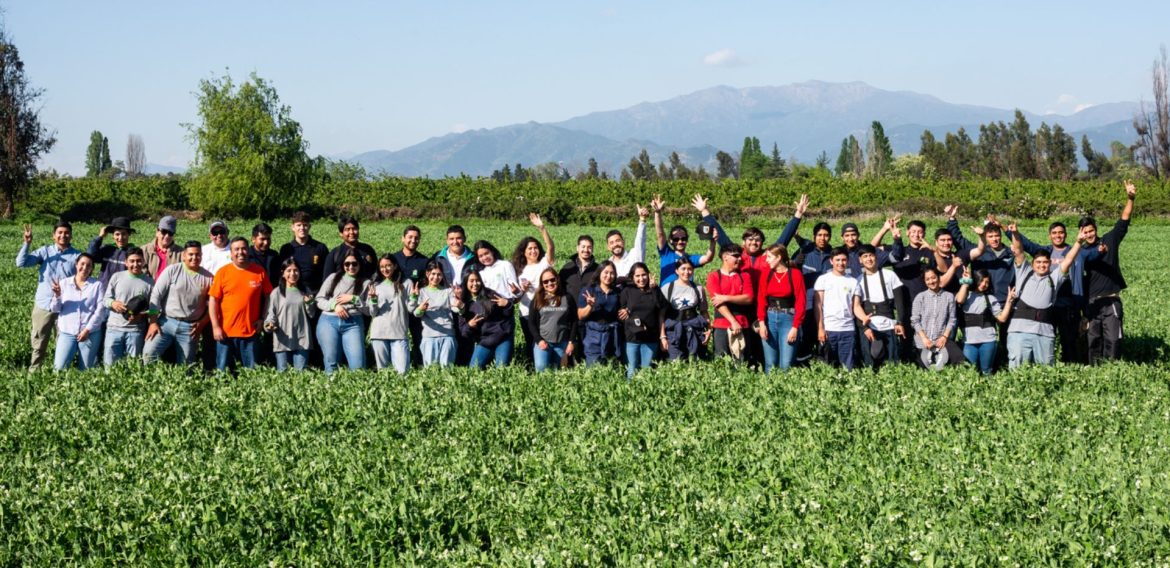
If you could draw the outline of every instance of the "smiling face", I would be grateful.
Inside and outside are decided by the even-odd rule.
[[[247,246],[245,241],[241,240],[237,240],[232,242],[230,246],[230,253],[231,259],[234,265],[239,268],[243,268],[248,265]]]
[[[689,235],[684,231],[676,231],[670,235],[670,245],[674,251],[680,254],[684,254],[689,240]]]
[[[616,269],[611,265],[607,265],[599,272],[599,282],[607,288],[612,286],[616,280]]]
[[[817,249],[824,249],[828,247],[831,239],[831,234],[829,230],[825,229],[820,229],[814,235],[814,243]]]
[[[923,275],[924,282],[928,290],[933,291],[937,291],[939,288],[940,280],[938,274],[933,271],[926,271]]]
[[[300,221],[292,223],[291,229],[295,239],[300,242],[307,240],[309,236],[311,228],[311,223]]]
[[[393,281],[395,273],[397,270],[395,263],[389,259],[382,259],[379,263],[379,272],[386,281]]]
[[[1036,276],[1041,277],[1045,276],[1049,273],[1051,265],[1051,261],[1049,257],[1045,256],[1035,256],[1032,261],[1032,269]]]
[[[876,255],[872,253],[867,252],[860,255],[859,259],[861,264],[866,271],[871,272],[875,271],[876,265]]]
[[[79,257],[75,265],[77,276],[81,281],[85,281],[92,275],[94,264],[92,260],[88,257]]]
[[[481,276],[476,272],[471,272],[464,282],[464,284],[468,291],[473,295],[477,295],[481,293],[483,289],[483,282]]]
[[[199,247],[189,247],[184,249],[182,256],[183,265],[188,269],[193,271],[197,271],[201,264],[202,254],[202,249]]]
[[[946,254],[951,252],[953,248],[953,240],[952,236],[948,234],[940,235],[935,239],[936,250],[941,253]]]
[[[763,239],[755,234],[742,240],[742,247],[747,254],[753,257],[759,255],[763,243]]]
[[[534,264],[540,261],[541,255],[540,246],[534,241],[530,241],[525,248],[524,254],[526,261],[530,264]]]
[[[356,277],[356,276],[360,271],[361,267],[361,263],[358,257],[354,255],[347,255],[343,262],[343,269],[347,275]]]
[[[174,239],[174,233],[170,231],[162,229],[156,229],[156,238],[155,236],[156,246],[160,249],[166,249],[173,245]]]
[[[127,269],[130,273],[137,276],[143,273],[145,266],[144,258],[139,254],[127,255],[125,262]]]
[[[913,225],[908,228],[907,234],[910,243],[913,247],[918,248],[925,244],[925,231],[921,226]]]
[[[680,264],[676,269],[676,274],[679,280],[686,282],[691,282],[694,274],[694,267],[690,264]]]
[[[405,233],[402,238],[403,249],[412,253],[417,250],[421,235],[418,231],[410,230]]]
[[[350,223],[345,225],[339,234],[344,243],[352,247],[356,245],[359,241],[360,234],[360,230],[357,225]]]
[[[624,252],[624,240],[623,236],[619,234],[611,235],[607,240],[607,249],[614,257],[620,257]]]
[[[130,232],[124,229],[114,229],[113,236],[115,245],[119,248],[125,247],[129,243]]]
[[[483,247],[475,251],[477,259],[482,266],[487,267],[492,266],[496,260],[494,253],[489,248]]]
[[[443,281],[443,274],[441,269],[437,267],[428,270],[426,274],[428,285],[434,287],[439,287]]]
[[[632,275],[632,279],[635,285],[639,289],[648,289],[650,281],[650,276],[648,271],[642,267],[635,268]]]
[[[986,293],[990,289],[991,285],[991,280],[988,276],[980,280],[977,286],[977,291],[980,293]]]
[[[839,275],[844,275],[848,264],[848,256],[844,254],[840,254],[833,256],[830,260],[832,270]]]
[[[459,255],[463,254],[466,238],[464,234],[460,232],[451,232],[446,234],[446,241],[448,249],[451,254]]]
[[[288,287],[295,287],[299,280],[300,274],[299,268],[294,263],[285,268],[282,274],[284,281]]]
[[[262,233],[252,236],[253,247],[259,252],[264,253],[270,249],[271,241],[271,237],[269,234]]]
[[[849,230],[842,235],[842,242],[846,247],[851,249],[857,246],[859,240],[859,236],[858,232],[853,230]]]
[[[212,245],[222,250],[227,244],[228,240],[228,230],[222,226],[216,226],[211,229],[209,233]]]
[[[724,252],[721,254],[722,270],[726,272],[731,272],[737,270],[741,261],[742,253],[736,252]]]
[[[54,231],[53,238],[56,245],[61,249],[68,248],[71,243],[71,229],[64,227],[57,227]]]
[[[1059,248],[1065,245],[1067,237],[1067,233],[1065,228],[1060,226],[1055,226],[1049,232],[1050,243]]]
[[[553,269],[547,269],[540,274],[539,281],[541,289],[547,294],[551,296],[560,293],[560,284],[558,275]]]
[[[578,243],[576,249],[578,258],[582,261],[589,262],[593,260],[593,244],[591,241],[582,239]]]

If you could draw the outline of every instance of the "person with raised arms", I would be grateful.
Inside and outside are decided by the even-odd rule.
[[[1127,179],[1124,183],[1126,194],[1126,201],[1120,217],[1111,230],[1104,235],[1098,236],[1095,218],[1086,216],[1080,220],[1079,225],[1084,232],[1085,246],[1096,247],[1100,253],[1095,259],[1086,262],[1086,290],[1087,302],[1085,316],[1088,321],[1087,338],[1089,364],[1096,364],[1102,361],[1117,360],[1120,356],[1123,322],[1123,306],[1119,293],[1128,287],[1120,267],[1119,248],[1128,231],[1136,197],[1136,186]]]
[[[717,235],[708,241],[707,251],[702,255],[688,255],[686,250],[689,239],[689,234],[685,226],[679,225],[671,227],[668,242],[663,223],[663,211],[665,207],[665,203],[660,196],[656,196],[651,202],[651,207],[653,211],[658,253],[660,258],[660,272],[659,285],[664,287],[677,278],[676,269],[681,258],[688,258],[693,267],[700,267],[706,265],[714,259]]]
[[[135,231],[131,226],[129,217],[117,217],[112,220],[111,224],[104,226],[99,232],[98,236],[91,240],[86,252],[101,265],[100,281],[106,287],[114,274],[126,270],[126,261],[127,251],[133,246],[130,242],[130,237]],[[114,244],[103,245],[104,238],[112,233]]]
[[[994,371],[998,341],[996,330],[998,324],[1006,323],[1010,317],[1015,297],[1014,290],[1009,290],[1005,303],[1001,304],[993,293],[993,282],[986,270],[972,271],[970,266],[965,266],[958,293],[955,297],[956,302],[961,308],[959,325],[963,331],[963,353],[968,362],[975,366],[983,375],[989,375]]]
[[[31,315],[31,346],[32,350],[29,372],[36,371],[41,367],[46,356],[47,347],[58,316],[51,309],[51,303],[54,295],[52,287],[53,283],[65,281],[75,275],[78,256],[82,253],[71,246],[72,228],[70,223],[61,220],[54,225],[53,243],[29,252],[33,237],[32,226],[27,224],[23,226],[23,241],[16,255],[15,262],[18,268],[38,268],[37,285]],[[91,271],[93,259],[91,255]]]
[[[192,240],[185,243],[180,263],[171,264],[160,273],[150,294],[150,323],[147,330],[143,358],[147,365],[161,358],[173,343],[176,348],[175,363],[182,365],[195,362],[197,345],[200,335],[209,324],[208,295],[214,276],[202,266],[202,247],[199,241]]]
[[[523,237],[514,250],[512,257],[513,268],[518,272],[519,304],[519,311],[522,322],[528,317],[531,304],[540,287],[538,281],[539,275],[547,268],[555,265],[555,249],[553,240],[544,222],[537,213],[529,213],[529,220],[539,231],[544,244],[531,236]],[[526,348],[532,346],[535,340],[528,325],[522,325],[521,330]],[[527,348],[519,353],[522,361],[531,361],[533,351]]]
[[[102,344],[102,325],[108,313],[102,298],[103,290],[100,281],[92,277],[94,261],[87,253],[79,253],[75,265],[75,275],[62,280],[53,280],[50,286],[51,292],[49,310],[56,315],[57,337],[54,365],[55,370],[62,370],[72,365],[74,359],[78,357],[78,367],[83,370],[93,368],[97,362],[97,356]]]
[[[1013,223],[1008,230],[1014,236],[1011,249],[1014,257],[1016,287],[1015,292],[1018,298],[1018,304],[1008,326],[1007,348],[1009,368],[1015,369],[1028,362],[1051,366],[1055,361],[1054,343],[1055,331],[1052,322],[1055,318],[1052,313],[1060,287],[1087,237],[1087,232],[1083,227],[1077,239],[1058,266],[1059,270],[1052,270],[1050,253],[1039,249],[1033,257],[1030,265],[1025,262],[1025,254],[1016,227]]]
[[[628,275],[633,265],[639,262],[644,262],[645,254],[646,226],[646,218],[650,212],[642,205],[635,205],[639,221],[636,232],[633,248],[626,249],[624,237],[618,229],[611,229],[606,236],[607,250],[611,253],[610,261],[614,263],[620,283]]]

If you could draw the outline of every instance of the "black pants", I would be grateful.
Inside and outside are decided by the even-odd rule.
[[[422,337],[422,321],[411,313],[408,317],[408,325],[410,332],[410,356],[412,368],[422,368],[423,364],[420,346]]]
[[[1079,307],[1067,302],[1058,302],[1055,306],[1053,324],[1058,337],[1060,348],[1060,361],[1064,363],[1084,363],[1085,359],[1079,346],[1082,311]]]
[[[1091,302],[1086,311],[1086,318],[1088,322],[1087,336],[1088,350],[1088,362],[1093,365],[1104,360],[1117,360],[1120,356],[1120,348],[1122,336],[1123,310],[1120,298],[1111,297],[1097,299]]]

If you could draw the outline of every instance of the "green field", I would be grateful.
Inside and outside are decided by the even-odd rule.
[[[179,369],[121,367],[109,373],[26,373],[28,320],[35,274],[4,263],[0,362],[0,565],[82,563],[281,565],[400,564],[618,565],[645,564],[983,565],[1092,564],[1165,566],[1170,560],[1170,312],[1164,306],[1165,245],[1170,229],[1137,223],[1124,243],[1126,361],[1099,367],[1035,368],[983,378],[968,369],[934,374],[902,366],[875,373],[843,373],[820,366],[767,377],[720,363],[662,366],[626,382],[617,369],[580,370],[539,376],[517,369],[413,372],[405,378],[371,372],[285,374],[264,370],[228,376],[186,377]],[[488,238],[507,252],[529,226],[467,222],[470,238]],[[403,223],[364,226],[363,239],[381,251],[396,247]],[[605,228],[555,227],[562,263],[580,232],[603,238]],[[445,224],[425,223],[423,250],[437,249]],[[20,227],[0,224],[0,243],[15,256]],[[206,225],[180,224],[180,238],[202,236]],[[328,244],[337,243],[336,233],[322,222],[314,232]],[[94,225],[75,229],[78,246],[97,232]],[[35,244],[47,243],[48,227],[37,227]],[[284,242],[287,228],[278,225],[276,242]],[[632,240],[633,216],[622,228]],[[762,226],[774,238],[780,224]],[[1026,233],[1042,238],[1038,222]]]

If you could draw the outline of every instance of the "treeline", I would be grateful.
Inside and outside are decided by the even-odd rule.
[[[1107,218],[1116,214],[1123,195],[1120,183],[1107,181],[995,180],[842,179],[831,176],[750,180],[533,180],[503,184],[489,178],[458,177],[439,179],[384,177],[368,178],[361,171],[326,168],[303,198],[284,199],[272,205],[262,218],[273,219],[297,209],[306,209],[325,219],[347,212],[367,221],[385,218],[441,219],[519,219],[534,210],[556,223],[594,224],[628,221],[633,214],[629,204],[661,196],[680,214],[689,214],[689,201],[696,192],[708,197],[718,215],[731,221],[754,217],[785,219],[799,195],[808,192],[816,205],[812,216],[838,217],[894,211],[905,214],[938,215],[945,204],[958,203],[973,215],[995,213],[1013,218],[1039,219],[1092,213]],[[195,207],[191,177],[170,175],[128,179],[41,177],[32,188],[22,210],[28,215],[102,221],[121,214],[150,219],[166,214],[256,218],[252,210],[220,206],[210,209]],[[1170,215],[1170,203],[1166,182],[1144,182],[1142,215]]]

